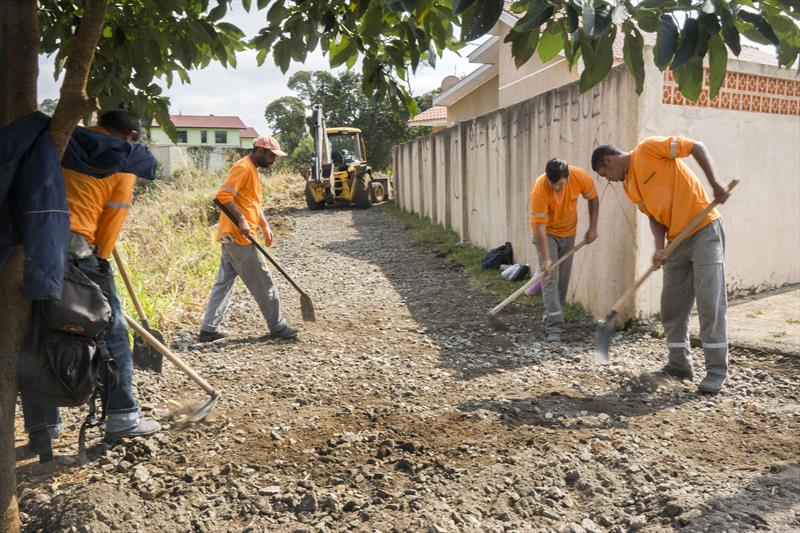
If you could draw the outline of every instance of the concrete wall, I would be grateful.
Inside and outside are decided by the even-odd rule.
[[[216,129],[210,128],[175,128],[179,131],[187,131],[187,142],[177,144],[180,146],[208,146],[239,147],[240,145],[239,129],[232,129],[220,128]],[[150,141],[153,146],[169,146],[173,144],[165,132],[158,127],[153,127],[150,131]],[[227,143],[216,143],[215,131],[227,131]],[[201,132],[206,131],[206,143],[201,142]]]
[[[498,96],[498,77],[495,76],[477,89],[473,91],[452,105],[448,107],[448,123],[452,124],[491,112],[499,107]]]
[[[515,261],[536,265],[535,250],[531,241],[528,200],[533,180],[541,174],[548,158],[559,157],[589,170],[592,148],[608,142],[634,143],[637,136],[638,108],[628,104],[635,99],[632,82],[624,71],[617,68],[593,91],[580,95],[575,83],[548,92],[523,102],[465,122],[428,137],[398,146],[395,150],[396,185],[400,208],[423,214],[457,232],[465,240],[488,249],[509,240],[514,245]],[[602,315],[633,279],[635,241],[626,220],[635,220],[633,206],[614,189],[598,182],[598,190],[602,195],[598,241],[576,255],[569,298],[579,301],[597,315]],[[579,199],[578,239],[582,238],[588,225],[586,201]]]
[[[238,149],[234,150],[221,147],[205,150],[200,155],[190,153],[191,147],[174,146],[151,146],[150,150],[158,161],[160,177],[168,177],[178,170],[206,170],[212,172],[216,172],[229,166],[231,161],[234,161],[240,157]]]
[[[792,283],[800,283],[800,116],[670,104],[663,103],[664,76],[653,66],[652,57],[646,57],[646,85],[640,103],[640,138],[655,135],[683,135],[703,142],[712,156],[718,180],[726,182],[737,176],[741,182],[728,202],[720,208],[726,235],[726,274],[729,293],[760,291]],[[645,315],[658,312],[662,276],[656,275],[639,290],[637,306]],[[728,71],[795,80],[793,72],[758,64],[730,60]],[[638,213],[640,244],[637,248],[637,271],[648,269],[653,250],[653,240],[644,216]],[[686,160],[713,198],[704,174],[692,157]]]

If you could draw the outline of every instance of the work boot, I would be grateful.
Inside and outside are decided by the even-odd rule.
[[[278,338],[294,338],[298,335],[299,331],[298,329],[287,325],[282,329],[276,332],[272,332],[268,335],[271,337]]]
[[[34,431],[29,434],[29,441],[27,446],[30,451],[39,455],[39,463],[47,463],[53,459],[52,442],[52,438],[50,433],[46,428],[44,429]]]
[[[667,363],[661,370],[661,372],[679,380],[693,380],[693,372],[692,368],[682,368],[672,364],[673,363]]]
[[[720,392],[726,380],[726,375],[718,374],[708,373],[698,386],[699,393],[716,394]]]
[[[115,442],[125,438],[145,437],[150,436],[158,432],[161,428],[159,423],[150,419],[142,417],[137,425],[132,428],[126,430],[115,432],[106,432],[105,437],[107,441]]]
[[[214,332],[203,330],[201,329],[198,336],[198,340],[201,342],[209,342],[221,339],[229,336],[229,332],[223,330],[219,330]]]
[[[557,332],[551,332],[547,334],[546,338],[546,342],[552,343],[556,343],[556,344],[561,342],[561,334]]]

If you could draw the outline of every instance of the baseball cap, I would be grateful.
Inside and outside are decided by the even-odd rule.
[[[254,142],[254,148],[259,147],[264,148],[269,150],[278,156],[287,156],[288,154],[281,150],[279,143],[274,137],[270,136],[259,136]]]

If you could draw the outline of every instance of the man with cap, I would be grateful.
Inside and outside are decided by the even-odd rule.
[[[200,328],[199,337],[200,342],[209,342],[226,337],[229,333],[219,328],[231,299],[235,278],[239,276],[255,299],[266,322],[270,337],[295,338],[299,330],[290,326],[282,316],[278,292],[264,259],[249,240],[247,236],[255,236],[256,228],[260,226],[266,246],[272,246],[273,235],[262,209],[262,186],[257,168],[269,168],[279,156],[286,156],[276,139],[270,136],[261,136],[256,139],[250,154],[239,160],[233,165],[227,178],[216,194],[216,199],[226,207],[238,221],[238,226],[224,215],[220,217],[217,238],[221,244],[221,261],[216,281],[210,295],[205,315]]]

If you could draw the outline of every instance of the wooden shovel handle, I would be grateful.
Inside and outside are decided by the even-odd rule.
[[[213,396],[216,392],[212,386],[200,376],[190,367],[164,345],[153,336],[141,325],[126,313],[123,313],[128,324],[143,340],[171,362],[202,388],[206,392]]]
[[[115,246],[112,252],[119,271],[132,301],[140,318],[141,322],[147,324],[146,316],[136,295],[123,262]]]
[[[681,232],[664,248],[664,252],[667,258],[673,252],[706,217],[711,211],[719,205],[719,201],[715,199],[701,212],[693,218]],[[626,303],[644,282],[648,279],[650,275],[659,268],[653,264],[645,273],[636,280],[635,284],[626,291],[615,303],[608,312],[609,316],[614,312],[619,313],[620,307]],[[727,190],[729,193],[739,184],[739,180],[735,178],[728,185]]]
[[[544,271],[540,271],[521,287],[504,300],[489,312],[494,315],[518,297],[531,286],[545,277]],[[570,257],[581,248],[587,244],[585,240],[574,247],[568,252],[553,263],[551,269],[554,269]]]

